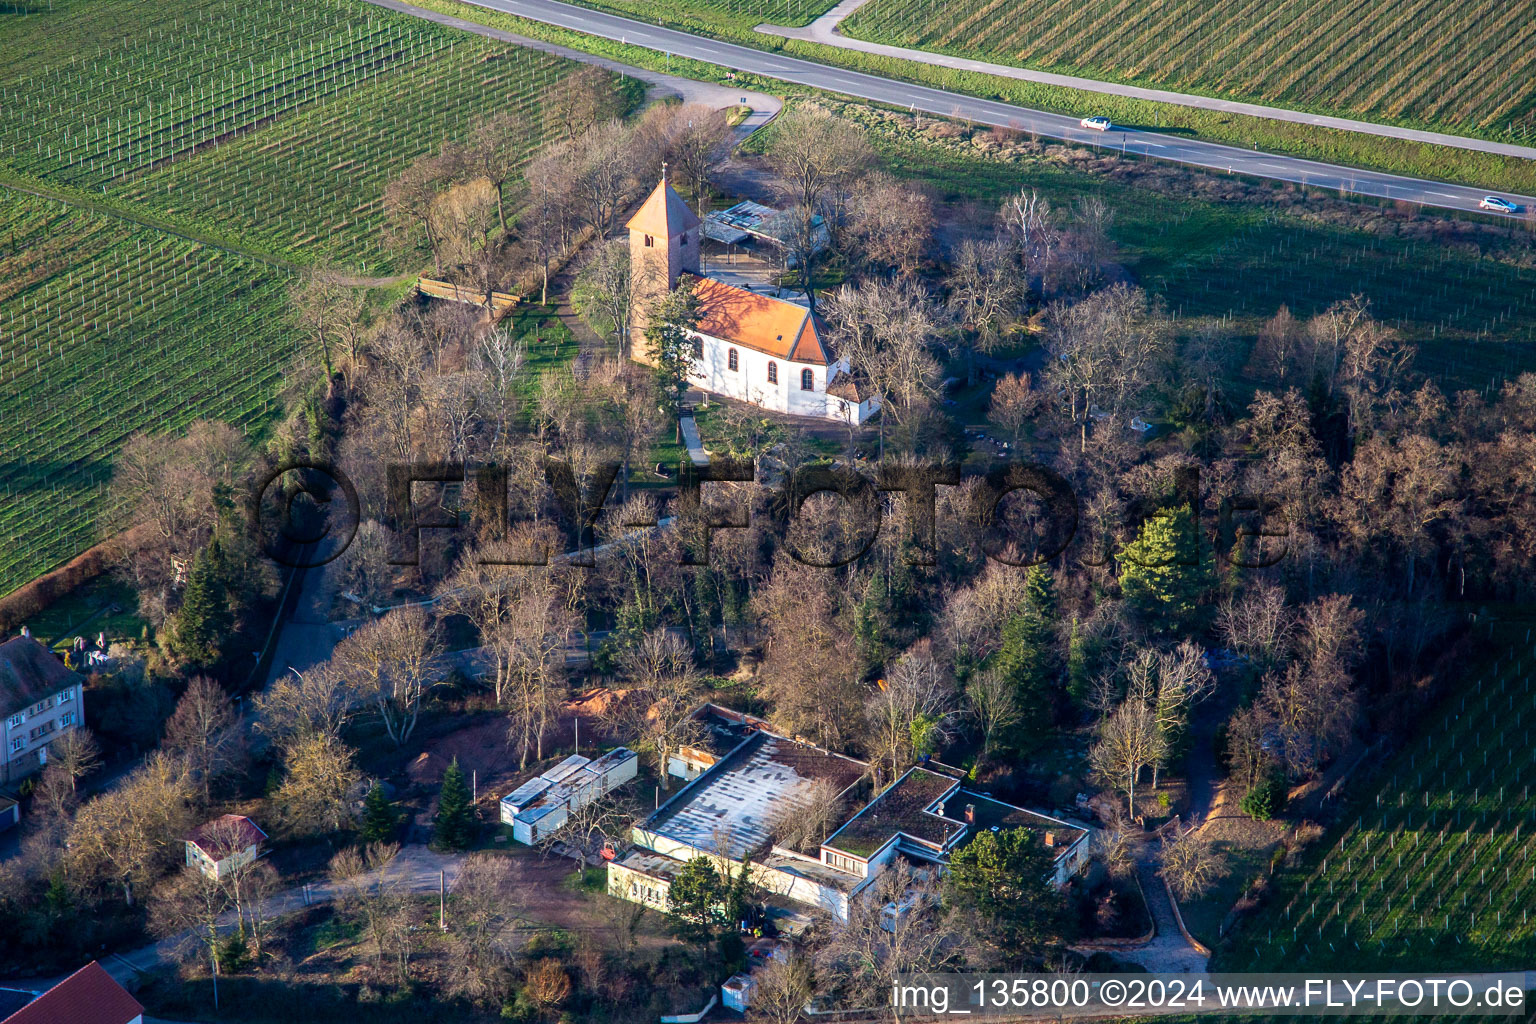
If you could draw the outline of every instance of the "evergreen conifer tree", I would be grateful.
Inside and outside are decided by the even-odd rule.
[[[367,842],[388,842],[393,840],[398,829],[400,817],[385,794],[383,786],[376,784],[369,790],[364,803],[364,812],[360,830],[362,839]]]
[[[438,811],[434,823],[434,841],[437,846],[450,850],[462,850],[467,848],[473,839],[474,825],[469,787],[455,757],[444,774],[440,790]]]
[[[1135,541],[1127,545],[1119,557],[1121,590],[1133,609],[1145,618],[1155,631],[1166,633],[1183,631],[1192,625],[1200,610],[1199,601],[1212,583],[1211,567],[1199,539],[1192,514],[1187,507],[1181,506],[1147,518]]]

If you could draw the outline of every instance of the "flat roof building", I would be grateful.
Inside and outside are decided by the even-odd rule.
[[[681,768],[697,776],[630,833],[636,846],[609,863],[609,891],[613,895],[668,910],[670,885],[686,862],[702,855],[726,868],[750,860],[753,883],[768,893],[846,920],[851,900],[900,854],[943,867],[951,853],[984,831],[1028,826],[1056,851],[1053,882],[1064,885],[1086,863],[1090,830],[1084,826],[1021,808],[965,787],[959,773],[941,766],[914,766],[825,837],[815,857],[774,844],[774,833],[781,822],[826,793],[827,784],[845,802],[869,775],[866,763],[770,732],[765,721],[705,704],[693,722],[704,729]]]

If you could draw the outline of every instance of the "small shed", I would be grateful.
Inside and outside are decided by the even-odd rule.
[[[744,1014],[749,1007],[758,983],[747,973],[739,973],[732,976],[721,985],[723,1006]]]
[[[529,798],[507,817],[507,801],[531,787],[528,783],[503,800],[502,820],[513,827],[513,840],[531,846],[563,825],[572,811],[593,802],[637,775],[638,755],[626,748],[618,746],[595,760],[568,758],[550,771],[562,773],[560,778]],[[549,772],[539,778],[548,779]]]

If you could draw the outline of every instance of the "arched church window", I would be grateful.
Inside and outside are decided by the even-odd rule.
[[[778,379],[777,366],[776,362],[770,361],[767,365],[767,379],[769,383],[778,384]]]
[[[739,367],[738,354],[736,349],[732,348],[728,350],[728,369],[731,371],[737,371]]]
[[[801,390],[810,391],[814,390],[814,378],[813,371],[809,368],[802,370],[801,377]]]

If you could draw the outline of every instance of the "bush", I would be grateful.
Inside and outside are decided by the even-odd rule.
[[[1257,821],[1269,821],[1282,810],[1286,799],[1286,789],[1284,781],[1272,775],[1260,781],[1245,794],[1240,803],[1241,810]]]

